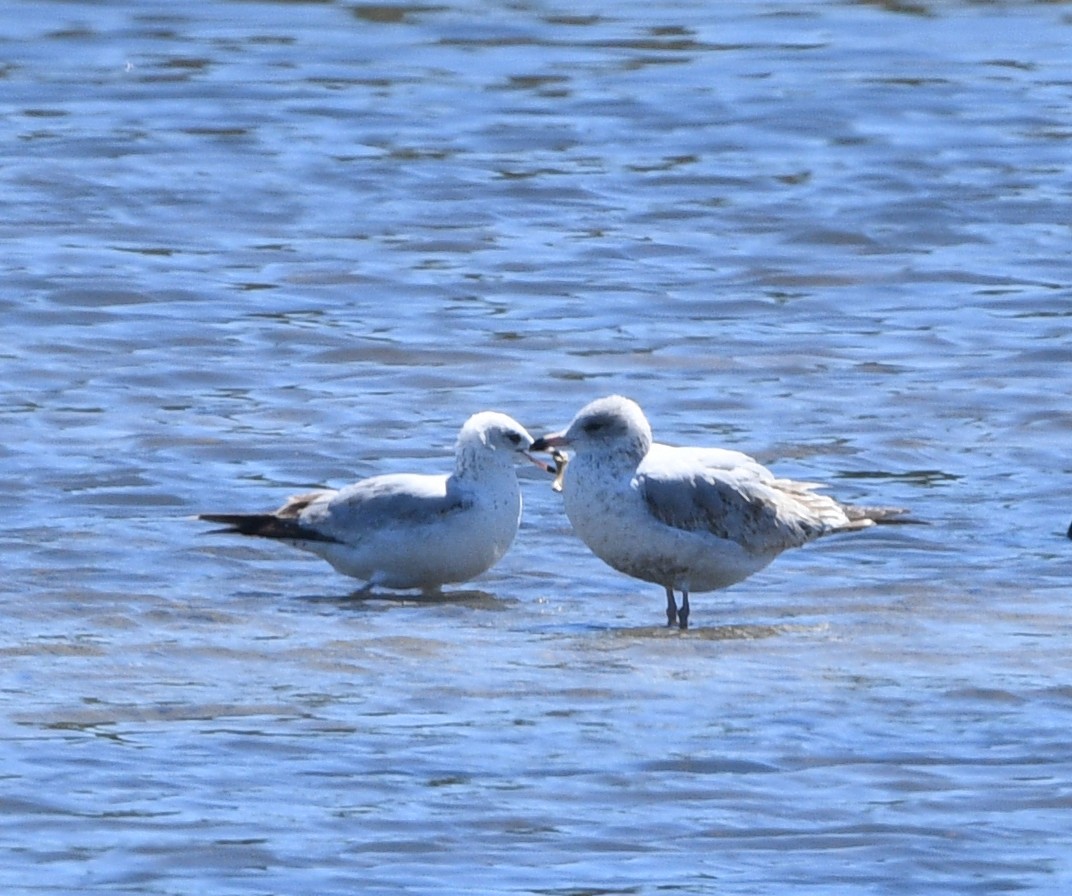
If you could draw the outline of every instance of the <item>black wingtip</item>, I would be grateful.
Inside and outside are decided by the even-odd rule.
[[[275,518],[268,514],[219,514],[208,513],[198,515],[198,519],[208,522],[223,524],[224,528],[212,531],[219,533],[224,533],[248,535],[262,535],[272,528]]]
[[[281,517],[271,514],[209,514],[199,514],[198,519],[210,522],[223,524],[224,528],[212,531],[224,534],[236,534],[291,541],[309,541],[337,542],[335,538],[304,526],[295,520]]]

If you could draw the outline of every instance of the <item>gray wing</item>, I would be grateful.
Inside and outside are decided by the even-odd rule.
[[[434,523],[472,506],[472,499],[458,489],[450,477],[409,474],[393,474],[370,478],[333,492],[324,493],[301,510],[300,518],[303,524],[340,541],[353,541],[360,538],[363,532],[400,526],[410,526]]]
[[[704,532],[738,543],[753,553],[770,553],[803,544],[832,529],[820,513],[808,505],[814,503],[836,505],[831,499],[810,492],[811,485],[776,480],[769,471],[747,456],[732,452],[702,452],[686,448],[671,455],[672,448],[642,464],[636,477],[636,486],[652,516],[666,525],[687,531]],[[785,485],[800,486],[787,492]]]

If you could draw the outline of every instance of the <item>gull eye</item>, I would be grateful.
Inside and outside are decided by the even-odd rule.
[[[601,420],[594,420],[587,423],[582,427],[584,431],[589,434],[593,434],[598,432],[604,428],[605,423]]]
[[[516,445],[520,444],[521,438],[520,434],[516,432],[511,432],[506,435],[508,439],[512,444]]]

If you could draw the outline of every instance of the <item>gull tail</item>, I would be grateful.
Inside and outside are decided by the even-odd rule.
[[[215,533],[238,534],[290,541],[309,541],[336,542],[337,540],[316,530],[304,526],[297,521],[269,513],[259,514],[200,514],[198,518],[205,521],[223,524],[224,528],[213,530],[210,534]]]

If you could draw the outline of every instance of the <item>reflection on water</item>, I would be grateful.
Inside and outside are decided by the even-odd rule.
[[[710,625],[703,628],[692,629],[683,631],[673,627],[663,626],[647,627],[615,628],[611,633],[614,637],[628,639],[674,637],[693,637],[715,641],[744,639],[749,640],[771,638],[782,634],[812,630],[821,630],[821,626],[817,628],[801,626],[784,625],[725,624],[723,625]]]
[[[600,9],[454,2],[431,4],[205,3],[164,10],[151,3],[7,3],[0,11],[5,118],[0,443],[5,588],[2,685],[4,882],[9,891],[449,893],[1066,892],[1072,881],[1067,851],[1072,704],[1068,610],[1068,401],[1059,374],[1069,354],[1067,63],[1072,27],[1066,4],[624,4]],[[525,518],[512,551],[488,574],[435,600],[369,593],[299,553],[205,538],[193,515],[395,470],[439,471],[461,421],[480,408],[504,409],[536,433],[559,425],[591,398],[615,391],[640,401],[662,441],[739,447],[791,478],[831,482],[845,500],[905,506],[927,524],[809,545],[732,590],[697,597],[692,631],[661,628],[661,594],[609,571],[574,538],[546,476],[524,470]]]
[[[471,609],[487,611],[506,611],[520,603],[515,599],[507,599],[485,591],[457,588],[435,594],[426,594],[369,590],[357,590],[343,597],[324,594],[308,595],[299,598],[316,605],[326,604],[341,611],[352,610],[362,611],[381,605],[384,610],[393,607],[415,608],[439,605],[454,605]]]

